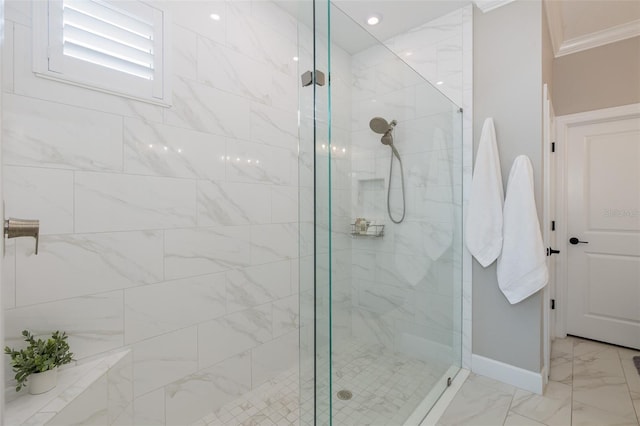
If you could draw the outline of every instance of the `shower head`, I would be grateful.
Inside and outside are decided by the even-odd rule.
[[[389,124],[384,118],[379,117],[375,117],[370,120],[370,128],[375,132],[379,134],[384,134],[390,129],[390,125]]]
[[[383,118],[379,117],[375,117],[370,120],[370,128],[375,132],[379,134],[385,134],[393,129],[397,125],[397,121],[393,120],[389,123]]]
[[[370,120],[370,128],[375,132],[383,135],[381,139],[381,143],[385,145],[391,146],[395,153],[395,149],[393,145],[393,137],[392,133],[393,129],[397,124],[397,120],[393,120],[389,123],[383,118],[379,117],[375,117]]]

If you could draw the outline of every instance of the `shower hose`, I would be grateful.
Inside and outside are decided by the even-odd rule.
[[[392,152],[389,170],[389,179],[387,195],[387,207],[388,213],[390,218],[393,223],[398,224],[404,220],[406,211],[405,190],[404,175],[402,161],[400,157],[396,152]],[[403,206],[402,211],[402,215],[399,220],[394,219],[391,212],[390,203],[390,195],[392,179],[392,175],[393,161],[395,155],[397,157],[400,165],[401,178],[402,194],[402,202]]]

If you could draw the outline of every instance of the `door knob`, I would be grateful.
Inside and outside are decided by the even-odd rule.
[[[39,220],[32,220],[22,219],[10,218],[4,221],[4,234],[6,238],[27,237],[31,237],[35,238],[35,254],[38,255],[39,229]]]
[[[581,241],[577,238],[575,237],[571,237],[569,240],[569,241],[572,245],[576,245],[580,243],[584,244],[588,244],[588,242],[586,241]]]
[[[547,256],[550,256],[554,254],[559,254],[560,252],[560,250],[556,250],[550,247],[548,248],[547,249]]]

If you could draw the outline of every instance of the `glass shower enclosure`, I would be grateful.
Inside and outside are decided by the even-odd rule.
[[[319,0],[300,4],[299,71],[302,76],[299,98],[300,397],[301,425],[350,424],[419,424],[461,368],[461,286],[462,160],[461,109],[331,2]]]

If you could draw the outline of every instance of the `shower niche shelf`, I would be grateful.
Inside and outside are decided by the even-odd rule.
[[[353,222],[351,225],[351,235],[354,237],[384,237],[384,231],[385,225],[381,224],[369,224],[365,230],[359,230],[357,225]]]

